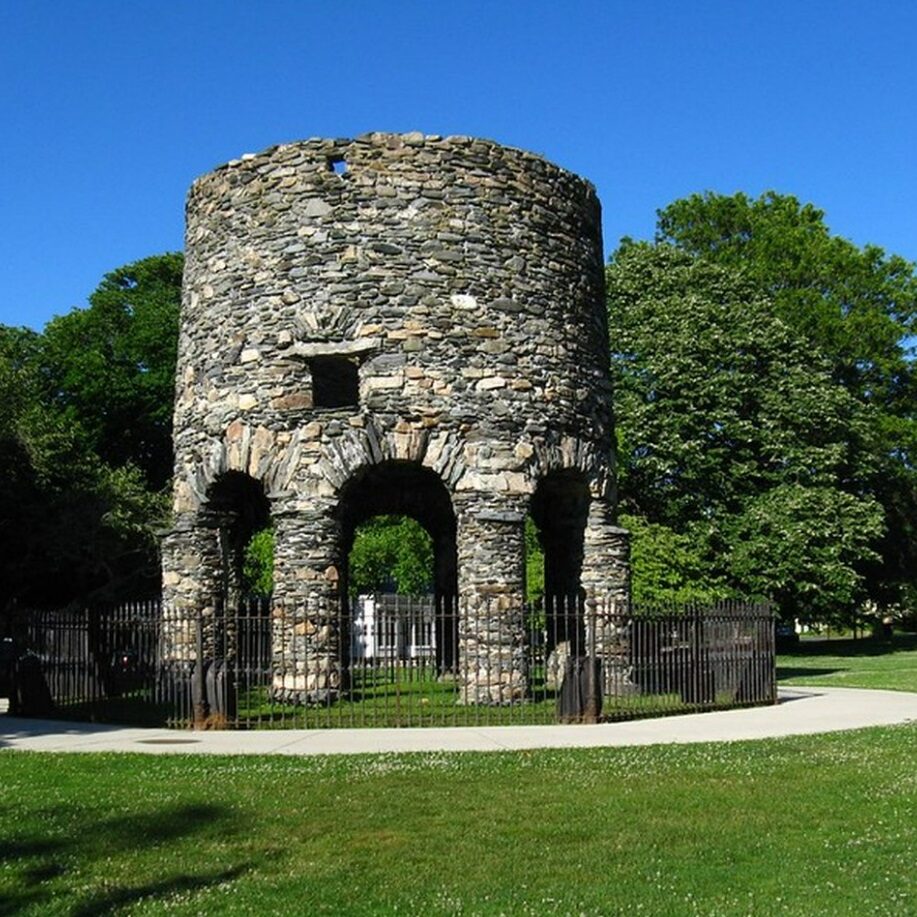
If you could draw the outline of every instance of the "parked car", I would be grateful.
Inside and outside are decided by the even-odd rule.
[[[0,640],[0,697],[11,697],[13,689],[13,679],[16,660],[19,654],[16,646],[12,638],[7,637]]]
[[[794,622],[777,619],[775,623],[775,640],[777,649],[790,649],[796,647],[799,643],[799,636],[796,631]]]

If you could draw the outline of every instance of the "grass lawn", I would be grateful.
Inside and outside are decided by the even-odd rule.
[[[0,915],[132,913],[235,914],[688,914],[909,915],[917,913],[917,724],[828,735],[713,745],[491,753],[388,755],[312,758],[41,754],[0,750]],[[898,636],[892,641],[807,641],[778,660],[782,683],[840,685],[917,690],[917,637]]]
[[[880,640],[871,638],[831,640],[803,639],[793,652],[779,654],[777,662],[777,677],[781,684],[887,689],[917,692],[917,634],[897,634],[890,640]]]
[[[734,744],[479,754],[427,754],[313,758],[218,758],[201,756],[65,755],[0,752],[0,914],[203,913],[612,914],[912,914],[917,912],[917,767],[917,725],[820,736]]]

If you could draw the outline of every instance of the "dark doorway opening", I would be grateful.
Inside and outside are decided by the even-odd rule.
[[[261,482],[241,472],[227,472],[209,487],[205,512],[211,525],[218,530],[221,556],[221,575],[220,590],[225,601],[235,605],[247,591],[245,572],[246,550],[256,534],[268,528],[270,524],[270,505]]]
[[[569,653],[575,656],[581,655],[585,648],[583,616],[583,595],[581,585],[585,530],[590,502],[589,486],[578,472],[560,471],[549,474],[540,481],[532,497],[530,511],[544,555],[544,595],[546,650],[549,655],[558,644],[569,643]]]

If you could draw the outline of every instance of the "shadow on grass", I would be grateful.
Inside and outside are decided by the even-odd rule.
[[[834,668],[794,667],[782,666],[778,666],[776,670],[776,677],[778,682],[796,678],[825,676],[834,674],[842,670]]]
[[[219,872],[213,872],[202,875],[182,875],[149,884],[118,889],[108,894],[95,898],[71,911],[71,917],[88,917],[92,915],[110,914],[115,910],[141,900],[163,898],[184,892],[192,892],[233,880],[245,872],[244,867],[235,867]]]
[[[140,900],[161,899],[177,894],[192,892],[233,880],[247,871],[248,866],[239,864],[193,873],[182,871],[146,883],[117,885],[109,880],[103,888],[86,890],[82,897],[76,890],[75,876],[82,873],[80,885],[86,886],[86,874],[96,874],[92,864],[119,858],[140,857],[144,851],[218,828],[222,836],[237,826],[237,814],[225,808],[211,805],[183,805],[159,812],[112,818],[88,819],[78,824],[68,818],[65,825],[60,825],[64,812],[52,809],[31,813],[36,828],[29,833],[0,841],[0,867],[7,876],[6,887],[0,891],[0,915],[13,915],[29,909],[38,911],[69,893],[74,896],[67,913],[81,915],[110,913]],[[107,881],[103,875],[96,882],[100,886]]]
[[[794,647],[779,650],[778,655],[785,657],[801,657],[828,656],[854,658],[859,657],[874,657],[885,656],[900,652],[910,652],[917,651],[917,634],[896,634],[889,638],[868,637],[857,639],[804,639]],[[828,674],[828,672],[812,670],[798,674]]]

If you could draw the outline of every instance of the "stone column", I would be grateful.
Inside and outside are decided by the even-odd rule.
[[[631,681],[629,603],[630,592],[629,569],[629,532],[615,525],[613,508],[606,499],[594,498],[590,505],[584,541],[584,556],[581,581],[586,594],[585,624],[587,649],[596,653],[603,663],[604,693],[609,696],[631,693],[634,689]]]
[[[581,584],[587,595],[602,601],[626,602],[629,597],[629,532],[615,524],[613,506],[605,498],[593,498],[590,503],[584,539],[584,552],[581,577]]]
[[[524,699],[527,682],[525,647],[524,592],[524,531],[525,503],[523,499],[502,500],[482,495],[456,503],[458,520],[459,642],[459,665],[460,703],[494,705],[512,703]]]
[[[181,519],[162,541],[163,597],[163,636],[162,657],[164,662],[191,662],[196,660],[199,642],[206,653],[213,651],[213,627],[204,627],[199,637],[196,632],[194,622],[199,614],[202,622],[213,621],[223,595],[224,575],[221,533],[215,519],[201,511],[196,516]]]
[[[279,508],[274,512],[275,540],[273,612],[273,695],[279,701],[306,704],[328,704],[336,701],[346,689],[349,655],[348,616],[345,612],[346,596],[342,595],[340,569],[340,528],[328,505],[314,500],[307,511],[297,508]]]

